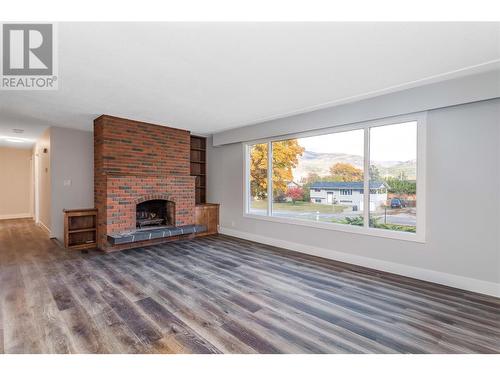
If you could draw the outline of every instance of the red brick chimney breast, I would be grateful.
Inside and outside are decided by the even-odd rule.
[[[175,202],[175,211],[176,225],[194,224],[195,196],[195,177],[190,176],[190,132],[183,130],[110,116],[103,115],[94,120],[94,184],[95,206],[98,210],[98,247],[104,250],[113,250],[107,239],[107,235],[136,230],[136,203],[150,199],[166,199]]]

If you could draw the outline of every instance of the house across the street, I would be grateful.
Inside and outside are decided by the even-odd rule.
[[[298,183],[293,181],[289,181],[288,183],[287,181],[286,187],[287,185],[287,189],[295,188],[300,187],[302,186]]]
[[[363,210],[363,182],[327,182],[321,181],[319,182],[314,182],[310,188],[310,198],[312,203],[327,204],[338,204],[352,206],[354,210],[358,209]],[[387,199],[387,188],[383,182],[372,181],[374,182],[370,182],[370,209],[372,210],[386,203]]]

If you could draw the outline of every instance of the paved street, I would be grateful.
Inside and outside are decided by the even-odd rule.
[[[359,211],[354,211],[338,213],[301,212],[284,210],[275,211],[273,211],[273,216],[278,217],[293,218],[325,222],[330,222],[334,219],[339,220],[349,217],[355,217],[363,214]],[[387,209],[387,216],[382,212],[378,212],[374,215],[379,219],[380,224],[381,223],[415,226],[416,224],[416,214],[415,209],[409,208],[404,209]],[[265,215],[266,211],[261,209],[252,209],[251,213],[256,214]]]

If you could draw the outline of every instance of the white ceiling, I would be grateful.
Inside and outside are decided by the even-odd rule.
[[[0,91],[0,137],[13,135],[12,128],[25,128],[25,137],[36,138],[49,125],[91,130],[93,119],[102,114],[108,114],[186,129],[202,134],[208,134],[351,100],[385,91],[390,91],[450,77],[449,73],[466,74],[489,68],[500,61],[500,23],[61,23],[58,28],[59,44],[59,91]]]

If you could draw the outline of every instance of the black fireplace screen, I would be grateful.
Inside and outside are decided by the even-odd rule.
[[[175,225],[175,203],[171,201],[158,199],[159,200],[150,200],[137,204],[136,209],[136,227],[141,228],[146,227]]]

